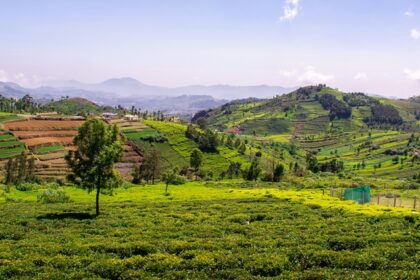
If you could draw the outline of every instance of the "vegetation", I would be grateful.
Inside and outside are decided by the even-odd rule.
[[[143,154],[143,158],[141,164],[135,167],[133,175],[133,183],[140,183],[144,180],[145,182],[149,182],[154,184],[155,180],[159,178],[162,172],[161,165],[161,157],[159,151],[155,149],[153,149]]]
[[[419,221],[412,197],[420,195],[420,149],[417,99],[403,100],[388,100],[357,93],[347,94],[323,85],[301,88],[291,93],[266,100],[250,99],[231,102],[219,108],[198,112],[191,123],[156,112],[143,112],[134,107],[128,110],[120,106],[111,110],[134,113],[142,118],[138,122],[124,119],[101,121],[94,117],[82,123],[55,123],[39,120],[39,137],[25,131],[32,123],[26,121],[1,124],[6,131],[0,131],[0,159],[4,185],[0,185],[0,278],[11,279],[151,279],[258,279],[263,277],[285,279],[416,279],[419,269],[417,251]],[[361,205],[338,198],[344,190],[358,186],[370,186],[372,198],[394,200],[394,208],[367,204]],[[63,98],[54,109],[76,114],[99,113],[71,105],[85,101]],[[14,103],[6,117],[31,110],[36,113],[48,107],[35,105],[23,108],[22,101]],[[92,209],[90,192],[96,190],[96,216],[89,214]],[[33,172],[39,167],[48,166],[51,161],[58,165],[43,173]],[[71,141],[76,128],[81,124],[77,136]],[[46,178],[53,178],[56,183],[45,183]],[[63,154],[70,150],[64,163]],[[99,216],[99,196],[102,202]]]
[[[69,178],[70,180],[88,190],[89,192],[96,189],[96,215],[99,216],[99,196],[102,189],[112,189],[118,187],[121,183],[121,179],[114,169],[114,163],[118,161],[122,155],[122,148],[123,142],[120,137],[118,129],[115,125],[111,127],[106,126],[102,121],[95,119],[90,119],[83,124],[79,129],[78,134],[74,139],[74,144],[77,148],[76,152],[70,151],[66,158],[69,165],[73,172]]]
[[[36,194],[25,192],[27,199],[34,197],[33,202],[0,202],[3,209],[0,214],[1,240],[1,253],[0,278],[101,278],[116,279],[151,278],[230,279],[260,277],[277,277],[291,279],[314,278],[340,279],[357,278],[396,278],[415,279],[418,271],[416,248],[418,241],[414,232],[418,226],[418,217],[409,213],[375,207],[367,208],[333,198],[323,197],[321,192],[282,190],[266,187],[238,188],[231,184],[222,182],[218,184],[191,183],[173,188],[169,197],[164,195],[164,185],[139,187],[117,190],[114,196],[106,196],[102,208],[107,214],[94,219],[84,211],[89,207],[89,196],[79,189],[68,188],[68,192],[77,204],[41,204],[36,202]],[[12,190],[11,197],[22,197],[18,191]],[[365,215],[356,211],[372,211]]]

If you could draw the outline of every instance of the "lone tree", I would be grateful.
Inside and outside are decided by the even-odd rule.
[[[165,172],[162,176],[162,180],[165,184],[166,185],[165,189],[165,193],[168,194],[168,188],[169,184],[173,184],[175,183],[178,176],[178,168],[175,168],[171,171]]]
[[[195,171],[199,171],[198,170],[202,164],[202,153],[199,149],[195,149],[191,152],[190,159],[190,165]]]
[[[78,134],[73,141],[78,150],[71,152],[66,156],[66,160],[74,173],[68,177],[70,180],[86,189],[90,192],[96,188],[96,215],[99,215],[99,197],[101,189],[111,189],[119,186],[123,182],[114,168],[114,163],[118,161],[122,156],[124,142],[119,133],[118,129],[115,125],[108,126],[100,120],[96,119],[88,119],[78,130]]]
[[[133,183],[141,183],[143,179],[147,182],[151,181],[153,185],[156,179],[158,179],[162,171],[161,168],[160,159],[161,157],[159,151],[153,148],[151,151],[145,153],[141,164],[134,169],[133,176]]]

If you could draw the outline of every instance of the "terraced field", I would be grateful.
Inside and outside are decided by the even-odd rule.
[[[4,165],[9,158],[16,156],[22,153],[25,149],[24,143],[23,143],[14,137],[13,134],[7,132],[2,130],[0,130],[0,169],[3,169]]]
[[[56,120],[24,120],[4,123],[4,127],[11,133],[26,145],[27,149],[33,154],[36,159],[36,174],[39,178],[48,180],[63,179],[67,176],[69,170],[64,158],[68,150],[74,149],[72,142],[74,137],[77,133],[77,129],[84,121]]]
[[[183,158],[185,162],[189,162],[191,151],[198,148],[198,144],[185,136],[187,126],[179,123],[162,122],[146,120],[145,124],[155,129],[166,136],[170,145],[173,149],[176,152]],[[212,171],[216,176],[227,169],[231,161],[240,162],[244,166],[249,165],[249,159],[247,155],[241,155],[237,150],[229,148],[221,144],[218,148],[218,153],[203,153],[204,156],[202,169],[205,171]]]
[[[124,146],[123,157],[121,161],[116,164],[116,169],[124,179],[131,180],[134,167],[140,163],[142,158],[142,154],[130,137],[127,137],[127,140]],[[128,131],[132,132],[135,131],[145,129],[146,127],[142,122],[136,121],[129,122],[124,120],[119,119],[117,120],[111,120],[107,123],[117,125],[120,130],[127,136],[127,133],[124,132]]]

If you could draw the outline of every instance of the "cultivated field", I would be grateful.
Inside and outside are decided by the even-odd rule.
[[[93,195],[88,195],[86,191],[69,187],[65,189],[74,202],[61,204],[41,204],[36,202],[36,196],[44,190],[36,190],[27,192],[14,190],[1,196],[0,231],[0,278],[9,279],[75,279],[98,278],[111,279],[148,279],[153,277],[162,279],[260,279],[264,277],[276,277],[280,279],[418,279],[419,264],[417,252],[419,219],[410,210],[371,206],[361,206],[322,195],[320,190],[282,190],[274,186],[224,182],[216,183],[191,183],[181,186],[170,186],[170,195],[164,195],[164,185],[132,187],[115,190],[113,196],[102,196],[103,214],[95,219],[89,213],[93,211]]]

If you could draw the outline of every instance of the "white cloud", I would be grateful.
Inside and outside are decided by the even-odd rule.
[[[410,9],[408,10],[403,14],[408,17],[413,17],[414,16],[414,12]]]
[[[0,81],[3,82],[10,82],[18,84],[22,86],[36,86],[40,85],[43,79],[36,75],[28,76],[23,73],[9,73],[6,71],[2,69],[0,69]]]
[[[289,78],[293,78],[298,82],[302,84],[314,84],[325,83],[334,80],[334,76],[335,75],[322,73],[316,70],[316,68],[312,66],[309,66],[305,67],[304,71],[299,71],[295,70],[285,71],[282,73],[284,77]]]
[[[285,0],[285,2],[283,8],[283,14],[280,18],[280,21],[290,21],[297,17],[297,16],[299,13],[299,8],[300,10],[299,4],[300,0]]]
[[[288,78],[295,77],[297,75],[297,71],[295,70],[291,70],[289,71],[285,71],[281,74],[284,74],[282,75]]]
[[[416,39],[420,39],[420,30],[416,29],[412,29],[410,35],[411,33],[411,36],[412,38],[418,40]]]
[[[298,76],[297,80],[300,82],[305,83],[315,84],[320,83],[325,83],[334,79],[334,75],[330,74],[326,74],[319,72],[313,67],[310,66],[305,69],[305,72]]]
[[[366,80],[364,81],[368,80],[368,78],[367,74],[363,72],[358,72],[360,73],[356,73],[356,75],[354,77],[355,80]]]
[[[6,82],[10,79],[8,79],[8,75],[7,75],[6,71],[5,71],[1,69],[0,70],[0,81],[2,82]]]
[[[404,72],[405,73],[407,78],[411,80],[420,81],[420,69],[416,70],[413,71],[409,69],[405,69]]]

